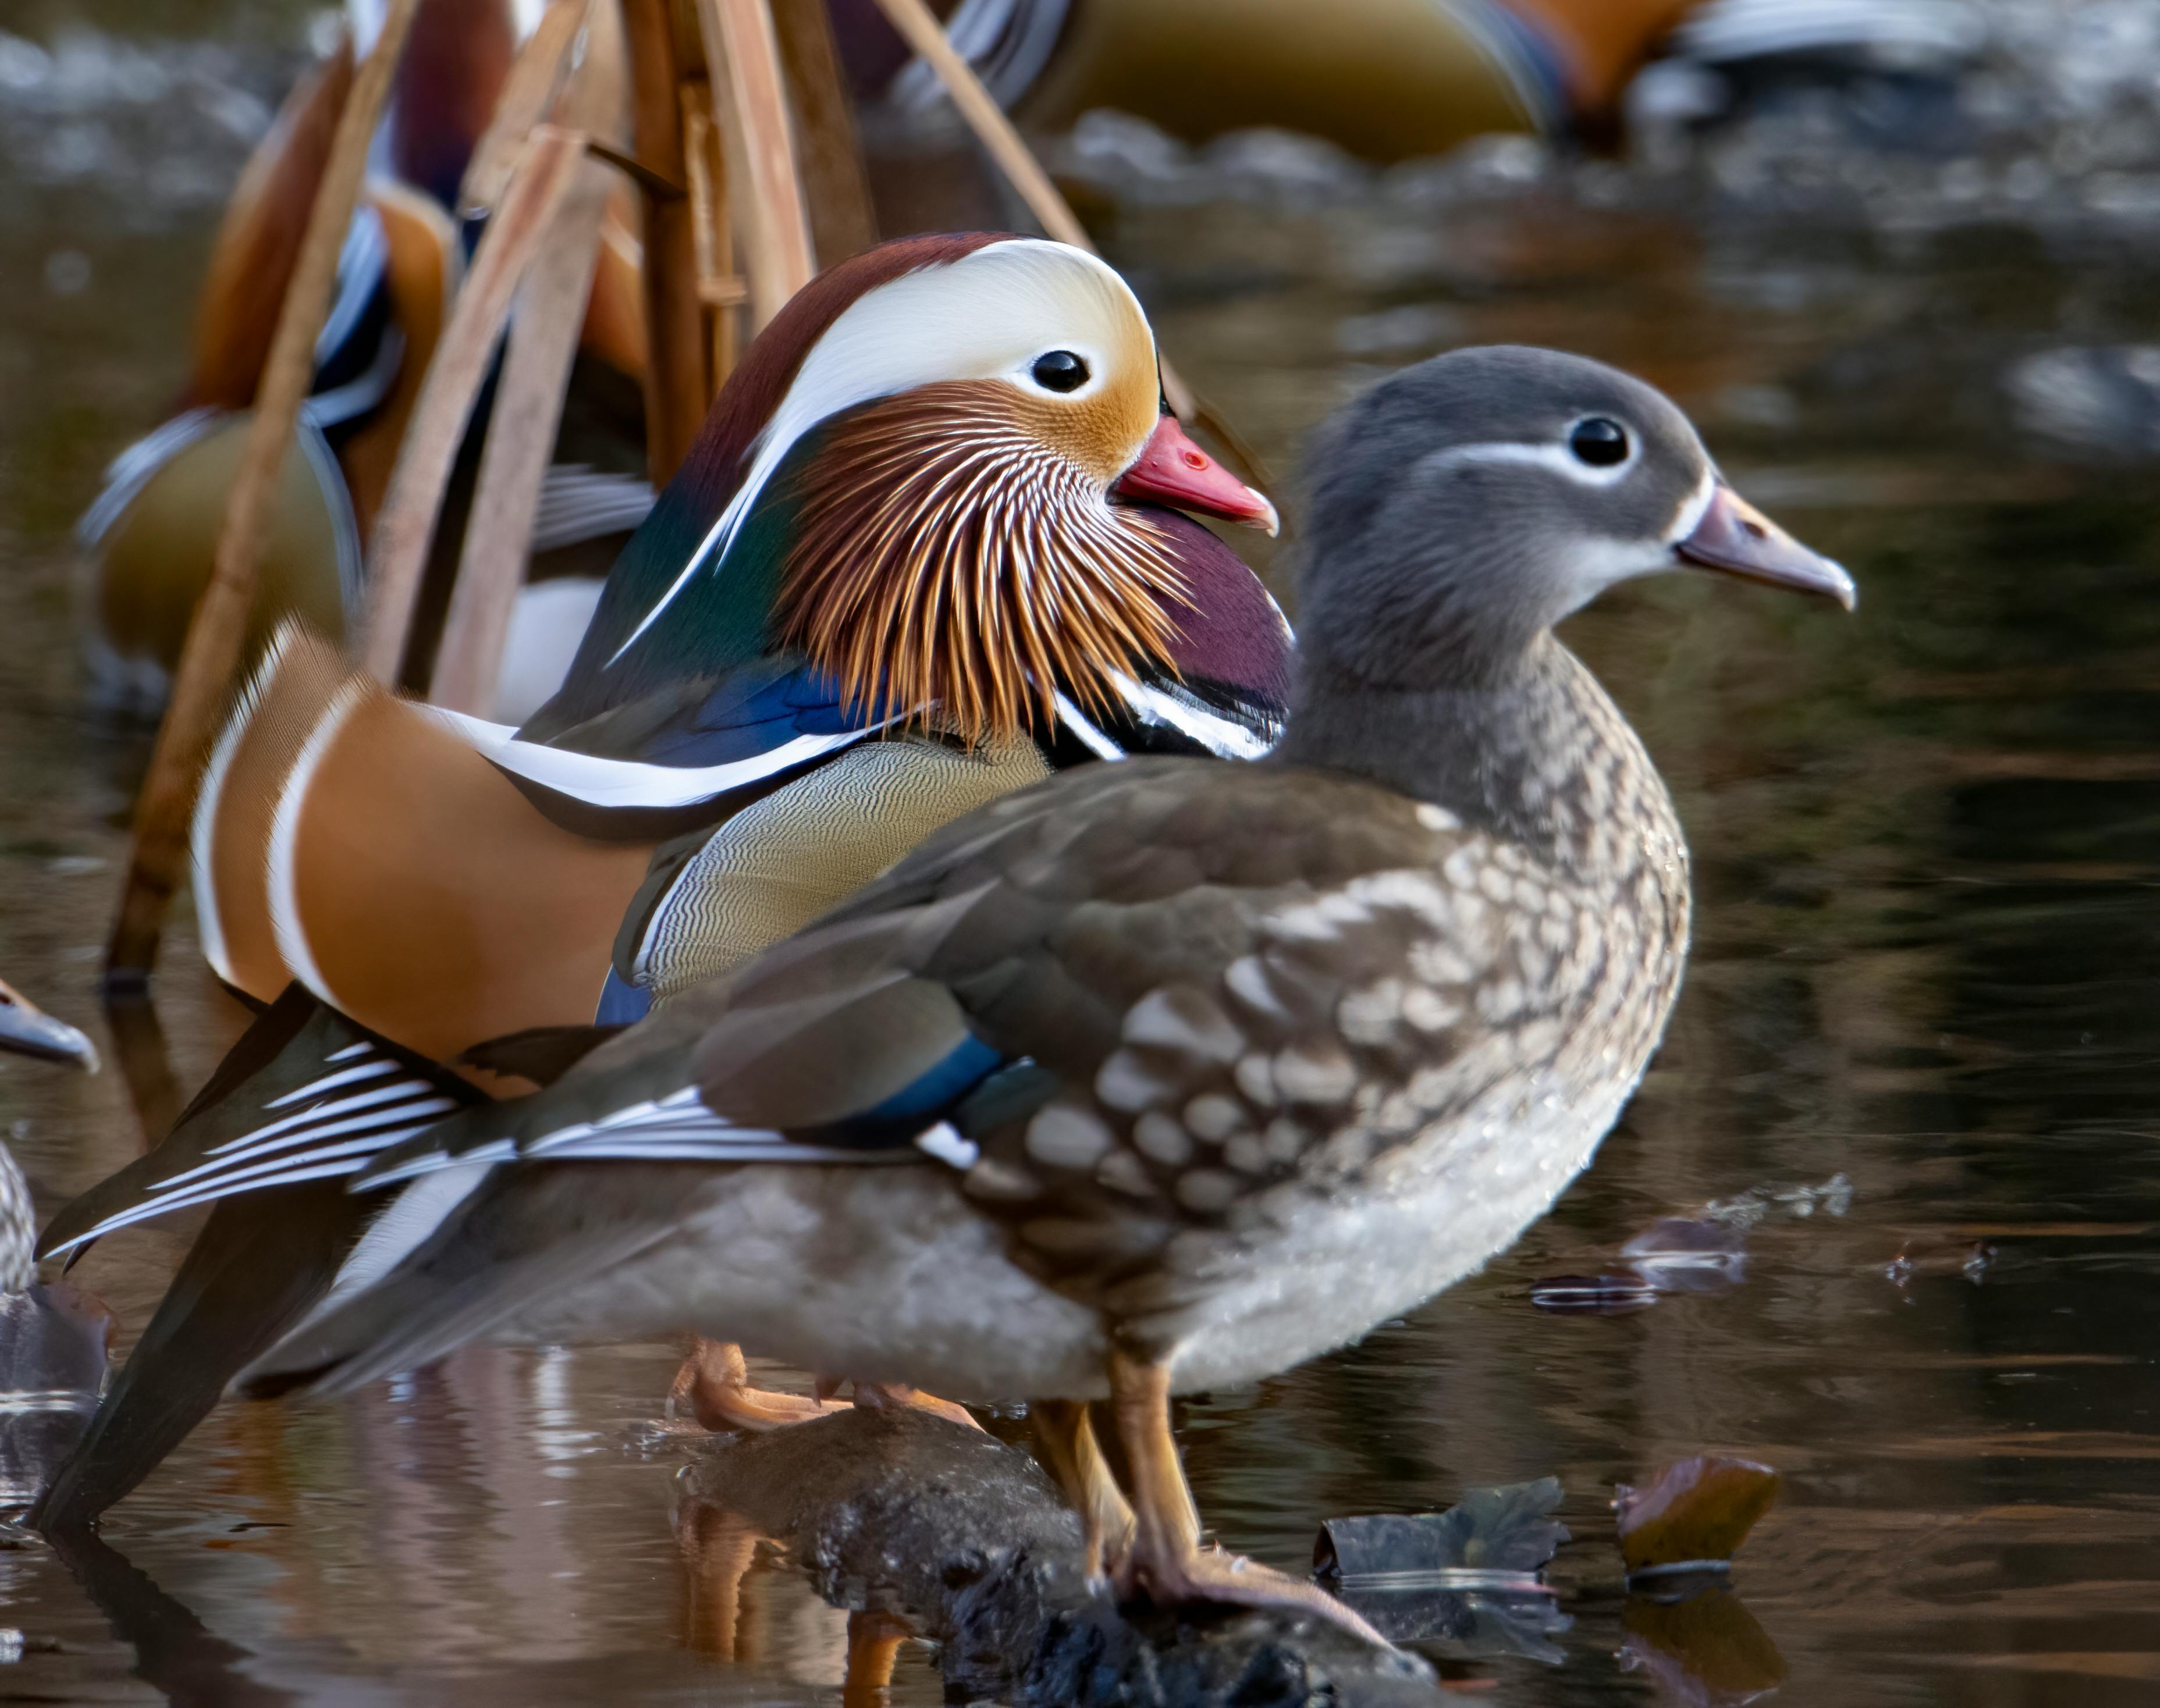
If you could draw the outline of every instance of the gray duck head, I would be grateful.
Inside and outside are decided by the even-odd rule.
[[[1550,627],[1622,579],[1681,568],[1699,567],[1854,605],[1854,585],[1844,569],[1789,537],[1726,486],[1687,418],[1655,388],[1589,359],[1527,346],[1494,346],[1454,351],[1398,372],[1360,397],[1329,423],[1316,447],[1301,581],[1300,651],[1308,672],[1389,690],[1458,689],[1504,677]]]
[[[43,1012],[7,984],[0,980],[0,1051],[72,1064],[94,1072],[98,1067],[98,1055],[91,1041],[80,1031]]]

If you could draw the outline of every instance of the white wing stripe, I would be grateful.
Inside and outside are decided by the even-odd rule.
[[[344,1084],[356,1082],[398,1071],[399,1064],[392,1059],[382,1058],[335,1072],[263,1104],[265,1109],[277,1109]]]
[[[287,1132],[418,1093],[432,1092],[434,1088],[423,1080],[408,1078],[306,1109],[248,1132],[210,1150],[206,1155],[217,1157]]]
[[[239,1179],[247,1171],[246,1167],[274,1154],[301,1152],[327,1140],[367,1133],[375,1134],[370,1142],[378,1149],[387,1148],[392,1140],[379,1129],[394,1126],[406,1126],[454,1111],[458,1104],[445,1097],[423,1097],[295,1133],[199,1165],[152,1186],[148,1191],[163,1195],[185,1186],[190,1191],[216,1179]],[[297,1159],[288,1153],[283,1160],[288,1162]],[[326,1149],[321,1155],[338,1154]]]

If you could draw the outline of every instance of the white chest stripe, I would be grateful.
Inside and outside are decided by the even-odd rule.
[[[800,735],[752,758],[712,766],[685,767],[604,758],[517,740],[515,729],[465,714],[429,708],[431,714],[447,719],[478,752],[498,766],[557,793],[605,808],[668,808],[692,806],[852,745],[873,731],[866,729],[822,735]]]

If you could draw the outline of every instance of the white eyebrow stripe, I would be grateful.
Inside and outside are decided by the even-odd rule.
[[[1424,473],[1467,464],[1512,464],[1542,466],[1586,486],[1610,487],[1632,473],[1638,459],[1633,452],[1620,463],[1598,468],[1582,462],[1561,445],[1549,443],[1492,442],[1450,447],[1430,454],[1419,459],[1418,469]]]

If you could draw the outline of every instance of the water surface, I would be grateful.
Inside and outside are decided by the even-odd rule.
[[[1183,1407],[1182,1438],[1202,1512],[1227,1544],[1294,1569],[1327,1515],[1444,1505],[1465,1486],[1558,1475],[1567,1490],[1557,1658],[1446,1656],[1450,1675],[1529,1705],[1635,1702],[1669,1689],[1632,1659],[1607,1504],[1614,1484],[1699,1450],[1744,1452],[1784,1474],[1784,1498],[1742,1553],[1734,1583],[1799,1703],[2128,1705],[2160,1683],[2160,503],[2135,425],[2043,436],[2021,362],[2160,340],[2155,252],[2138,240],[1967,221],[1914,234],[1828,215],[1815,221],[1527,173],[1469,196],[1389,184],[1130,209],[1106,228],[1177,361],[1280,470],[1323,410],[1387,367],[1464,341],[1534,340],[1615,360],[1669,388],[1698,419],[1734,482],[1860,580],[1857,617],[1696,577],[1623,589],[1568,631],[1637,722],[1678,797],[1696,858],[1696,949],[1669,1041],[1628,1116],[1554,1216],[1482,1275],[1334,1358]],[[675,1354],[661,1344],[565,1352],[476,1352],[335,1407],[226,1407],[106,1526],[110,1542],[227,1646],[224,1664],[266,1692],[347,1700],[837,1701],[844,1620],[767,1550],[741,1588],[674,1507],[683,1448],[651,1433]],[[1,55],[0,425],[0,973],[101,1037],[94,981],[146,735],[84,710],[70,638],[69,527],[108,455],[155,419],[179,380],[190,298],[221,195],[305,29],[297,6],[41,4],[18,23],[74,81]],[[32,1640],[0,1693],[97,1701],[148,1696],[136,1659],[48,1551],[0,1550],[0,1619]],[[1540,1277],[1611,1269],[1632,1233],[1715,1205],[1749,1226],[1745,1281],[1623,1316],[1555,1317],[1529,1303]],[[50,1207],[137,1154],[145,1119],[115,1072],[91,1082],[0,1062],[0,1123]],[[169,933],[154,1010],[174,1096],[198,1084],[243,1018],[206,979],[184,914]],[[109,1240],[76,1273],[139,1326],[191,1227]],[[932,1655],[904,1652],[895,1699],[941,1700]]]

